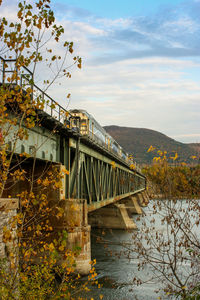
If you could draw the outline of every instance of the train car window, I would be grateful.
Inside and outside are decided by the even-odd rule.
[[[81,125],[82,126],[87,126],[87,120],[85,119],[81,119],[81,123],[80,121]]]
[[[78,126],[78,122],[79,124],[78,119],[72,119],[72,125],[77,126]]]
[[[87,119],[81,119],[80,124],[80,126],[81,134],[86,135],[84,134],[88,134],[88,132]]]
[[[72,130],[77,132],[78,130],[79,132],[79,118],[75,117],[71,117],[70,120],[70,126]]]
[[[92,133],[92,122],[93,121],[89,120],[89,129]]]
[[[70,126],[70,122],[69,119],[66,118],[64,121],[64,125],[65,127],[69,127]]]

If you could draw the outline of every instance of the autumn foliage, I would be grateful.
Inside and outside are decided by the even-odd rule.
[[[37,151],[41,145],[33,149],[31,153],[22,152],[21,154],[15,154],[20,141],[27,141],[31,129],[42,125],[38,112],[42,110],[46,104],[43,96],[35,94],[34,85],[34,80],[38,64],[46,63],[47,67],[53,71],[53,77],[44,80],[44,91],[56,81],[55,80],[63,76],[70,79],[71,74],[66,63],[66,57],[73,54],[73,42],[61,41],[61,37],[64,32],[63,26],[56,25],[54,14],[50,6],[50,0],[39,0],[32,5],[25,1],[18,2],[16,22],[9,22],[4,16],[0,20],[0,41],[1,45],[0,54],[3,64],[1,71],[0,98],[0,198],[19,198],[19,209],[16,215],[10,218],[8,223],[3,229],[3,241],[6,251],[6,257],[0,261],[0,299],[74,299],[81,290],[88,290],[88,283],[96,281],[96,274],[93,266],[86,282],[79,282],[80,275],[75,272],[75,257],[80,253],[80,248],[69,249],[68,241],[68,233],[62,227],[65,216],[64,196],[62,192],[62,179],[69,171],[61,169],[59,164],[48,161],[41,162],[36,159]],[[55,53],[48,46],[49,41],[62,49],[63,57]],[[81,69],[81,58],[77,55],[72,57],[72,64]],[[22,72],[27,68],[31,70],[28,76]],[[55,133],[58,128],[54,127],[51,134]],[[56,107],[56,101],[54,107],[50,106],[51,110]],[[10,61],[12,61],[12,71],[10,67]],[[71,94],[67,94],[68,99]]]
[[[147,151],[155,151],[155,155],[152,164],[144,167],[143,171],[149,180],[154,196],[159,195],[166,199],[173,198],[198,198],[200,191],[200,165],[196,163],[197,156],[193,156],[194,164],[189,164],[178,162],[177,163],[178,153],[175,152],[173,156],[168,156],[167,151],[156,151],[155,147],[151,146]]]

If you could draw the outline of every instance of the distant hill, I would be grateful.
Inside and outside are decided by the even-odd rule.
[[[152,130],[143,128],[134,128],[115,126],[105,126],[104,129],[125,149],[128,153],[132,153],[137,163],[151,163],[154,156],[156,156],[156,151],[147,153],[147,151],[152,144],[158,150],[165,150],[173,156],[174,155],[173,151],[177,152],[179,157],[178,161],[192,162],[191,157],[195,155],[199,156],[200,152],[200,144],[197,143],[187,144],[179,142],[157,131]]]
[[[200,143],[190,143],[189,145],[193,150],[198,152],[200,155]]]

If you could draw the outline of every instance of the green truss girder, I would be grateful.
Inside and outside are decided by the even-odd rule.
[[[129,167],[124,165],[88,146],[80,142],[75,142],[74,140],[68,145],[72,145],[69,152],[74,155],[69,155],[69,159],[71,159],[70,166],[70,174],[68,177],[68,198],[78,198],[87,200],[89,211],[99,208],[105,205],[119,200],[139,192],[145,189],[145,177],[137,172],[129,169]],[[114,160],[115,162],[113,167]]]

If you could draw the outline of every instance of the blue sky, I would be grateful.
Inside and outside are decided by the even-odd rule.
[[[110,0],[72,0],[67,1],[65,0],[53,0],[52,3],[58,3],[67,4],[73,7],[81,8],[90,12],[98,16],[110,18],[114,19],[117,18],[134,16],[139,15],[139,16],[144,15],[148,15],[152,13],[155,13],[158,9],[181,3],[183,0],[156,0],[152,1],[148,0],[126,0],[122,1]]]
[[[66,108],[80,108],[85,109],[91,113],[101,125],[114,125],[154,129],[183,142],[200,142],[200,0],[139,0],[126,0],[122,1],[106,0],[51,0],[57,20],[65,29],[65,40],[74,41],[75,53],[81,56],[83,61],[82,70],[72,69],[72,78],[60,85],[56,85],[48,92],[54,97]],[[4,0],[7,4],[1,14],[11,14],[11,6],[16,0]],[[66,102],[66,93],[72,93],[70,103]]]

